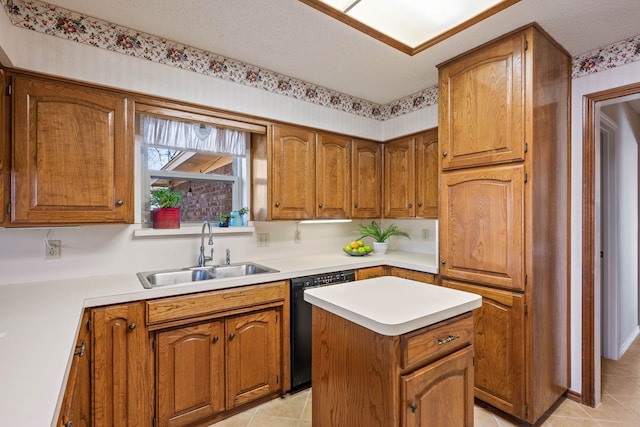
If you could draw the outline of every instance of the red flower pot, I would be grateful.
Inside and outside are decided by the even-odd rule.
[[[153,210],[153,228],[158,229],[173,229],[180,228],[180,208],[161,208]]]

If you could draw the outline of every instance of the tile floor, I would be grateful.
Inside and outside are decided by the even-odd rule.
[[[596,408],[587,407],[565,398],[540,425],[544,427],[640,427],[640,336],[619,361],[602,359],[602,403]],[[307,390],[277,399],[212,425],[216,427],[311,427],[311,391]],[[476,404],[475,411],[475,427],[505,427],[518,425]]]

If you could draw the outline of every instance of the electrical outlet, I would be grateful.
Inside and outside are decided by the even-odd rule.
[[[294,242],[297,243],[301,243],[301,231],[297,229],[295,232],[294,237]]]
[[[422,239],[425,240],[429,240],[430,235],[429,231],[431,230],[427,229],[422,229]]]
[[[45,259],[57,259],[61,257],[61,240],[45,240]]]
[[[270,243],[270,234],[268,233],[259,233],[257,234],[258,238],[258,247],[268,247]]]

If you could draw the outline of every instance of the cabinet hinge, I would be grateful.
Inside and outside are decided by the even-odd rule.
[[[528,274],[525,274],[524,279],[524,284],[526,285],[528,282]]]
[[[9,203],[11,202],[7,203],[6,212],[7,214],[11,214],[11,203]]]
[[[155,351],[156,347],[155,349],[156,345],[156,341],[155,339],[156,338],[152,339],[152,351]]]
[[[12,94],[12,86],[10,83],[7,87],[7,91],[6,92],[8,96],[11,96]]]
[[[524,152],[527,153],[528,151],[528,144],[526,141],[524,144]]]
[[[528,40],[525,40],[524,43],[524,49],[525,51],[528,50]]]
[[[526,418],[528,416],[529,408],[528,409],[528,404],[525,404],[524,407],[524,414]]]
[[[524,183],[527,183],[528,181],[528,173],[525,172],[524,177]]]
[[[276,384],[279,384],[279,377],[280,376],[276,375]]]
[[[87,320],[86,325],[87,330],[90,331],[91,331],[91,320],[89,320],[91,319]]]
[[[528,305],[526,302],[524,305],[524,313],[527,314],[528,314]]]
[[[156,427],[156,417],[153,417],[152,422],[152,426],[155,427]]]

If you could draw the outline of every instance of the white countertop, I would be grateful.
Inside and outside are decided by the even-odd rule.
[[[397,277],[385,276],[359,281],[314,288],[305,290],[304,296],[305,301],[382,335],[393,336],[401,335],[465,313],[481,306],[481,297],[475,294],[423,283]]]
[[[250,260],[280,271],[239,278],[219,279],[153,289],[144,289],[134,273],[121,274],[23,284],[0,285],[0,412],[3,426],[42,426],[55,425],[69,371],[83,308],[112,304],[256,284],[347,269],[355,269],[381,265],[388,265],[437,274],[437,264],[433,255],[415,253],[391,252],[384,255],[374,255],[355,257],[340,253],[281,259]]]

